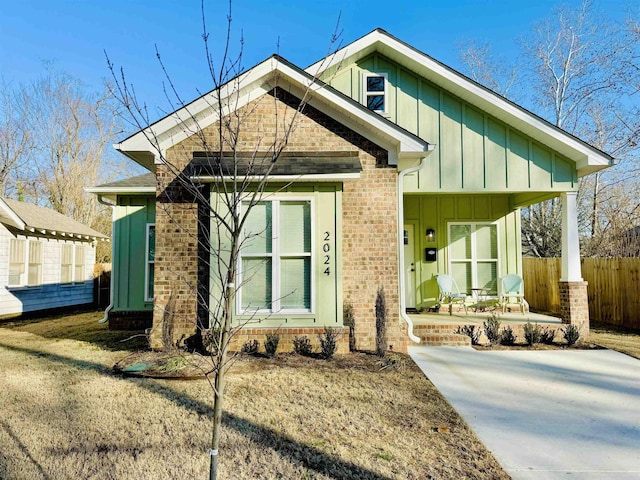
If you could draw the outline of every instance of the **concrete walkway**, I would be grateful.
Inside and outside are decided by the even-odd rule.
[[[640,361],[614,351],[604,350],[476,351],[469,347],[436,347],[410,346],[409,353],[422,370],[476,433],[513,479],[640,479]]]

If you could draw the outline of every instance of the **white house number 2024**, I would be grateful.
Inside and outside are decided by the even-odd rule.
[[[331,271],[330,272],[331,259],[331,246],[330,242],[331,238],[331,235],[329,231],[325,231],[324,233],[322,249],[324,253],[323,255],[324,257],[323,265],[325,266],[324,274],[330,277]]]

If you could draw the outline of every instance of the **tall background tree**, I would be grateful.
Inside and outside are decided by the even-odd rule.
[[[117,104],[105,86],[103,92],[93,93],[78,79],[55,69],[52,64],[44,64],[42,76],[27,84],[13,85],[6,82],[0,83],[0,179],[1,195],[48,207],[104,233],[110,234],[110,213],[108,208],[99,204],[95,196],[84,192],[85,187],[92,186],[124,173],[125,165],[110,146],[119,130]],[[102,244],[98,251],[98,261],[108,260],[110,248]]]
[[[582,238],[582,251],[585,256],[629,254],[628,242],[634,237],[628,233],[640,223],[640,199],[631,195],[640,184],[638,149],[640,135],[638,87],[639,83],[637,23],[627,18],[613,18],[606,12],[600,11],[594,2],[586,0],[577,7],[560,6],[548,18],[534,25],[530,31],[518,39],[519,55],[517,60],[496,62],[488,46],[466,45],[461,48],[461,58],[473,79],[490,88],[523,104],[555,125],[617,158],[618,166],[581,178],[579,188],[579,222]],[[528,255],[548,257],[560,256],[561,208],[559,198],[525,208],[522,213],[523,248]]]

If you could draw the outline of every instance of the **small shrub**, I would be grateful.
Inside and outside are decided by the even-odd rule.
[[[258,353],[259,349],[259,343],[257,340],[253,339],[254,340],[249,340],[244,343],[241,348],[241,352],[247,354],[251,355],[255,355]]]
[[[353,304],[349,302],[345,302],[343,306],[343,324],[349,328],[349,348],[350,352],[354,352],[356,350],[356,346],[354,330],[355,324],[355,316],[353,308]]]
[[[312,346],[309,337],[305,335],[306,336],[296,336],[293,340],[293,344],[294,352],[300,355],[307,356],[311,355],[312,351]]]
[[[541,342],[541,330],[540,326],[536,323],[537,324],[531,324],[528,320],[524,327],[524,337],[527,344],[530,346]]]
[[[264,345],[266,354],[271,357],[275,355],[279,344],[280,339],[280,335],[276,332],[277,333],[267,333],[265,343]]]
[[[499,343],[501,335],[500,330],[500,322],[495,315],[491,315],[484,323],[484,330],[487,337],[491,345],[495,345]]]
[[[376,327],[376,354],[381,357],[385,356],[387,349],[387,335],[386,331],[387,327],[387,314],[386,297],[383,285],[380,285],[377,291],[375,305]]]
[[[476,330],[476,325],[461,325],[463,326],[458,326],[454,333],[459,334],[465,335],[470,337],[472,345],[479,345],[479,337],[481,332],[479,328]]]
[[[337,332],[333,329],[329,327],[324,327],[324,334],[318,334],[319,339],[321,347],[321,356],[327,360],[332,358],[337,348]]]
[[[554,329],[550,329],[546,326],[540,333],[540,341],[545,344],[550,345],[554,343],[555,333],[556,335],[556,330]]]
[[[507,326],[502,330],[500,338],[500,344],[510,346],[514,345],[516,340],[516,337],[511,326]]]
[[[574,324],[568,324],[562,330],[563,336],[569,346],[573,345],[578,341],[580,336],[579,327]]]

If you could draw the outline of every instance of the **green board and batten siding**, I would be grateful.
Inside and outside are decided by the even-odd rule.
[[[379,54],[374,54],[356,63],[346,66],[336,73],[334,68],[322,74],[334,88],[360,102],[364,73],[384,73],[388,77],[386,118],[435,145],[435,151],[430,155],[428,165],[418,176],[410,176],[405,179],[405,192],[425,193],[448,192],[468,193],[481,192],[509,192],[512,206],[521,206],[561,192],[577,189],[577,172],[574,163],[483,112],[416,75]],[[400,171],[410,165],[400,162]]]
[[[155,195],[119,195],[115,209],[114,238],[116,256],[113,260],[114,266],[113,271],[116,277],[113,282],[114,288],[112,295],[114,312],[123,311],[153,311],[153,301],[145,302],[145,275],[146,225],[155,222]]]
[[[518,208],[557,196],[560,192],[576,190],[578,183],[575,164],[562,156],[511,127],[379,54],[375,53],[355,63],[327,71],[323,76],[333,87],[361,102],[364,73],[386,74],[388,80],[385,117],[436,146],[428,158],[426,167],[419,172],[405,176],[404,221],[417,227],[414,242],[416,265],[416,307],[429,307],[437,301],[438,289],[434,275],[450,271],[448,241],[448,230],[451,222],[494,223],[497,227],[499,260],[497,276],[522,272],[521,257],[520,216]],[[434,263],[425,260],[425,248],[437,249],[437,259]],[[426,228],[436,229],[436,241],[428,242],[424,234]],[[398,170],[417,164],[400,160]]]

